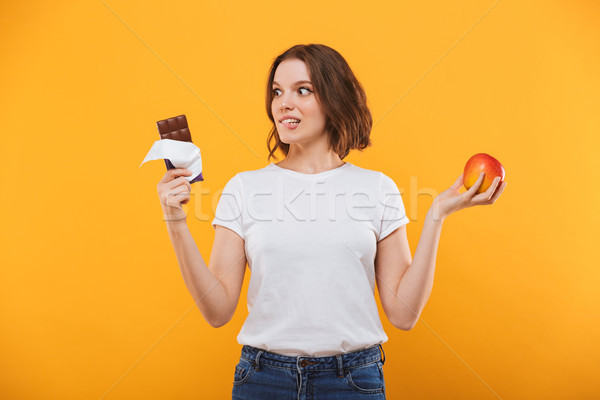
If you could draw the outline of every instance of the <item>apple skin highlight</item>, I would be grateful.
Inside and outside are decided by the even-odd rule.
[[[505,171],[501,163],[497,159],[486,153],[479,153],[472,156],[467,162],[464,169],[463,178],[463,184],[467,190],[475,184],[481,172],[485,173],[483,181],[476,193],[479,194],[485,192],[491,185],[496,177],[500,177],[499,185],[504,181],[505,175]]]

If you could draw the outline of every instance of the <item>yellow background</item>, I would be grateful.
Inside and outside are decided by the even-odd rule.
[[[230,396],[234,367],[241,350],[235,339],[246,315],[245,296],[249,274],[234,319],[222,328],[212,329],[194,306],[181,276],[162,216],[155,186],[166,170],[161,160],[138,167],[158,135],[154,121],[186,113],[194,140],[202,150],[205,182],[194,184],[187,222],[207,263],[215,234],[210,224],[220,189],[238,171],[262,168],[268,163],[265,143],[269,126],[264,107],[264,88],[271,59],[295,43],[325,43],[341,52],[365,87],[376,124],[372,133],[373,146],[362,152],[353,151],[345,160],[365,168],[383,171],[398,183],[411,220],[407,234],[414,254],[432,197],[422,193],[439,193],[454,183],[470,155],[484,151],[498,158],[506,168],[507,189],[495,205],[471,208],[450,216],[443,225],[432,295],[415,329],[407,332],[395,329],[381,314],[388,337],[385,369],[388,399],[552,399],[600,397],[600,388],[594,382],[600,357],[598,230],[599,177],[600,5],[593,1],[548,1],[370,2],[352,5],[345,1],[201,2],[100,0],[96,1],[3,1],[0,5],[1,92],[0,201],[2,216],[0,296],[0,397],[8,399],[52,398],[57,399],[224,399]]]

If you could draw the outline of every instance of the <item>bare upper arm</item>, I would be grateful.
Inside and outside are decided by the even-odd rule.
[[[377,249],[375,263],[375,269],[377,286],[382,305],[389,320],[394,324],[394,314],[393,316],[395,298],[399,283],[402,277],[412,261],[412,257],[407,237],[406,225],[400,227],[383,239],[377,243]]]
[[[208,268],[213,274],[222,284],[225,290],[227,299],[227,314],[230,319],[233,315],[238,304],[245,273],[246,265],[245,242],[237,233],[230,229],[220,225],[215,225],[215,236]]]

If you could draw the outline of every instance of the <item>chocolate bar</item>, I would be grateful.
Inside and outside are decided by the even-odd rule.
[[[162,120],[156,122],[159,133],[161,139],[168,139],[188,142],[192,142],[191,134],[189,129],[187,120],[185,114],[183,114],[178,116]],[[165,159],[165,163],[168,170],[171,169],[176,168],[169,160]],[[200,175],[193,179],[190,183],[204,180],[201,173]]]

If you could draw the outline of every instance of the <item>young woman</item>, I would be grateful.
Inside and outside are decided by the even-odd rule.
[[[185,169],[169,170],[157,186],[169,233],[185,282],[204,317],[214,327],[222,326],[231,319],[237,306],[247,262],[251,272],[247,298],[249,314],[238,336],[242,349],[234,376],[232,399],[385,399],[383,343],[388,339],[382,327],[374,294],[376,284],[386,316],[395,327],[408,331],[415,325],[432,289],[437,249],[443,221],[452,213],[471,206],[494,203],[505,188],[496,181],[484,194],[475,194],[483,179],[483,173],[473,187],[461,194],[462,174],[448,190],[437,196],[427,214],[419,243],[413,260],[407,240],[404,206],[397,185],[382,172],[365,169],[343,161],[351,149],[363,149],[370,145],[371,118],[364,91],[345,60],[337,51],[324,45],[311,44],[293,46],[275,59],[270,70],[266,97],[267,113],[273,124],[267,143],[270,159],[278,148],[286,157],[261,169],[237,173],[224,187],[212,224],[216,231],[208,269],[189,231],[181,205],[189,201],[190,184],[183,176],[191,174]]]

